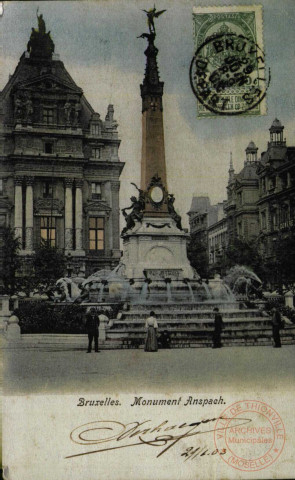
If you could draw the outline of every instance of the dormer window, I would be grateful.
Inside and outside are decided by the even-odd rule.
[[[92,148],[92,158],[99,159],[100,157],[100,148]]]
[[[91,134],[97,136],[99,136],[100,132],[100,125],[98,124],[92,124],[91,127]]]
[[[54,123],[54,112],[53,108],[43,108],[43,122],[49,125]]]
[[[101,197],[101,184],[99,183],[93,183],[95,182],[91,183],[91,188],[92,198],[95,199],[100,199]]]

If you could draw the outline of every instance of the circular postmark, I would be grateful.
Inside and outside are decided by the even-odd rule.
[[[225,409],[217,421],[214,430],[214,440],[217,451],[222,452],[221,459],[234,468],[243,471],[257,471],[268,467],[278,459],[284,447],[285,441],[285,428],[281,418],[277,412],[271,407],[263,402],[252,400],[246,400],[235,403]]]
[[[240,115],[252,110],[259,110],[259,106],[265,97],[270,80],[270,75],[266,73],[264,54],[262,50],[254,41],[236,33],[220,33],[208,37],[196,51],[190,66],[190,81],[193,92],[202,106],[213,113],[221,115]]]

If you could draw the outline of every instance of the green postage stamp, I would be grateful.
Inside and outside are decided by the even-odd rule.
[[[193,12],[193,18],[195,49],[195,54],[190,65],[190,80],[192,89],[197,99],[198,117],[210,117],[220,115],[261,115],[266,114],[266,95],[270,80],[270,73],[265,66],[265,56],[263,46],[263,34],[262,5],[245,5],[244,6],[194,7]]]

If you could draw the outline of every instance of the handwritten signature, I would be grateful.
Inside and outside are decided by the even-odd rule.
[[[152,426],[152,420],[145,420],[141,422],[136,421],[125,424],[117,421],[111,420],[96,421],[78,426],[70,433],[70,438],[72,442],[85,446],[101,445],[101,448],[82,452],[66,456],[65,458],[70,458],[124,448],[128,448],[143,445],[161,448],[161,451],[157,454],[157,458],[166,453],[167,451],[186,438],[208,433],[217,430],[222,430],[247,424],[252,421],[251,419],[241,418],[218,417],[189,423],[184,423],[177,425],[169,424],[169,420],[165,420],[158,425]],[[227,421],[225,426],[214,429],[212,424],[219,419],[223,419]]]

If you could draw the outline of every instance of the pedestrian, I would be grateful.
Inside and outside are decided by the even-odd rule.
[[[86,315],[86,329],[88,336],[88,340],[89,340],[87,353],[91,353],[93,338],[94,342],[95,352],[98,352],[98,348],[99,326],[100,321],[98,316],[94,307],[91,307],[89,312]]]
[[[160,334],[159,339],[159,343],[163,349],[170,348],[171,342],[171,336],[168,330],[165,330]]]
[[[158,323],[157,325],[156,315],[154,311],[151,311],[149,316],[146,321],[145,327],[147,330],[147,332],[145,344],[145,351],[148,352],[155,352],[158,350],[157,335]]]
[[[221,332],[224,325],[223,323],[222,316],[219,312],[219,308],[215,307],[213,310],[214,314],[214,325],[213,340],[213,344],[212,348],[221,348]]]
[[[272,312],[272,326],[274,343],[274,348],[281,348],[280,329],[282,326],[282,320],[280,312],[278,311],[276,307],[273,307]]]

